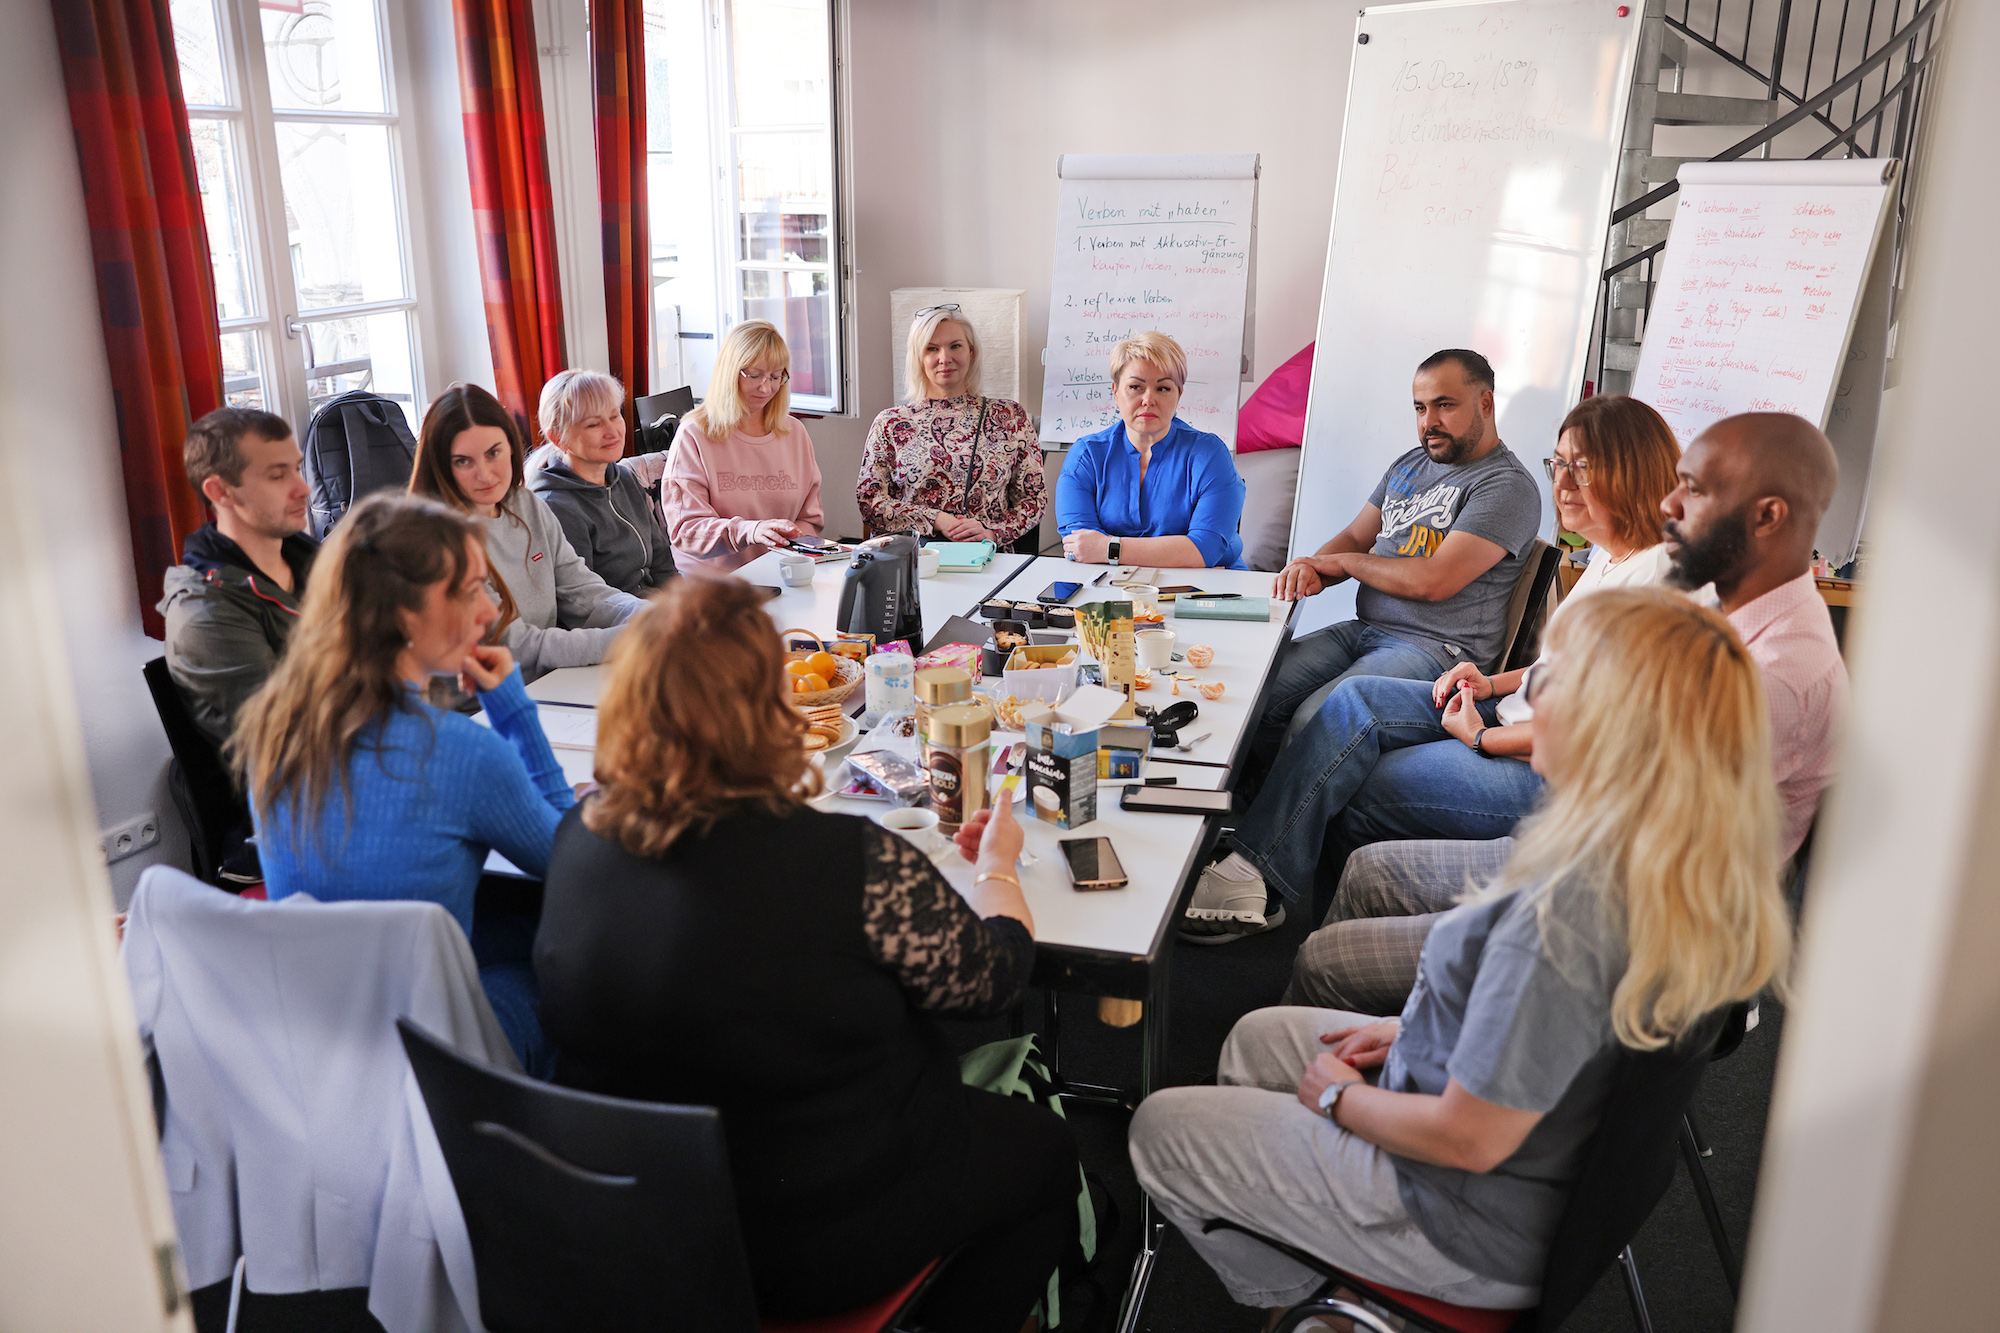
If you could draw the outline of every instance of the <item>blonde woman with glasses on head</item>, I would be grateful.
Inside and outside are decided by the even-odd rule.
[[[857,502],[873,533],[907,531],[954,541],[991,541],[1001,548],[1020,547],[1032,555],[1047,500],[1043,458],[1033,421],[1019,402],[980,395],[980,353],[975,332],[956,303],[918,310],[909,330],[906,354],[907,401],[883,411],[871,426],[857,483]]]
[[[824,528],[820,472],[807,430],[788,412],[790,351],[776,328],[766,321],[747,321],[734,326],[721,341],[705,401],[682,422],[662,489],[669,538],[684,567],[727,573],[798,536],[818,536]]]

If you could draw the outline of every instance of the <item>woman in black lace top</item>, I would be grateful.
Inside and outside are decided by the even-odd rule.
[[[929,1328],[1018,1330],[1076,1233],[1077,1160],[1069,1129],[1046,1109],[963,1087],[955,1057],[932,1016],[987,1017],[1011,1008],[1033,969],[1033,923],[1014,872],[1021,827],[1007,812],[963,836],[980,877],[962,897],[915,847],[863,818],[820,813],[803,802],[819,786],[801,745],[803,725],[784,700],[779,642],[753,588],[732,580],[677,580],[630,623],[613,651],[611,678],[600,704],[596,791],[557,828],[535,956],[545,1029],[560,1051],[557,1082],[613,1096],[720,1107],[760,1312],[769,1317],[815,1317],[856,1308],[897,1288],[933,1259],[957,1252],[924,1304]]]

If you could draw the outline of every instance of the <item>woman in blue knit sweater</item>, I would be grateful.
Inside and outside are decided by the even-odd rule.
[[[575,802],[508,650],[492,642],[510,612],[490,596],[483,535],[474,519],[433,501],[379,492],[354,507],[324,545],[287,651],[265,686],[241,710],[230,748],[247,781],[270,898],[306,893],[318,899],[421,899],[444,905],[472,938],[474,894],[489,850],[496,849],[532,876],[544,875],[558,820]],[[474,937],[484,988],[525,1069],[547,1073],[553,1060],[541,1035],[538,994],[526,947],[501,951]],[[491,727],[426,702],[425,687],[440,674],[477,693]]]

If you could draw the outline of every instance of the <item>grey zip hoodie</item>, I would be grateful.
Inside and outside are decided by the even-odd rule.
[[[573,550],[553,512],[533,491],[521,486],[486,525],[488,557],[513,596],[519,617],[502,636],[528,682],[559,667],[595,665],[603,661],[619,627],[643,606],[643,602],[604,583]]]
[[[666,453],[644,455],[608,465],[602,486],[583,477],[570,468],[568,458],[552,444],[545,444],[527,459],[526,483],[555,513],[574,551],[609,585],[641,598],[677,574],[671,546],[644,484],[649,474],[655,483],[665,466]]]

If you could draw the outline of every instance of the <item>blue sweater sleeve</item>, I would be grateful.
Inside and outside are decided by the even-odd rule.
[[[1247,488],[1221,438],[1205,434],[1200,441],[1202,452],[1189,474],[1195,492],[1187,536],[1199,549],[1208,567],[1242,568],[1243,542],[1239,531]]]
[[[479,695],[495,733],[511,745],[513,753],[504,755],[495,747],[492,762],[483,765],[474,787],[479,794],[473,808],[472,825],[475,835],[496,849],[524,871],[538,876],[546,873],[555,830],[562,814],[575,804],[574,795],[541,728],[536,704],[526,693],[518,667],[495,690]]]
[[[1078,530],[1104,531],[1098,508],[1098,446],[1093,443],[1094,437],[1087,436],[1074,443],[1068,452],[1057,485],[1056,505],[1058,532],[1062,536]]]

